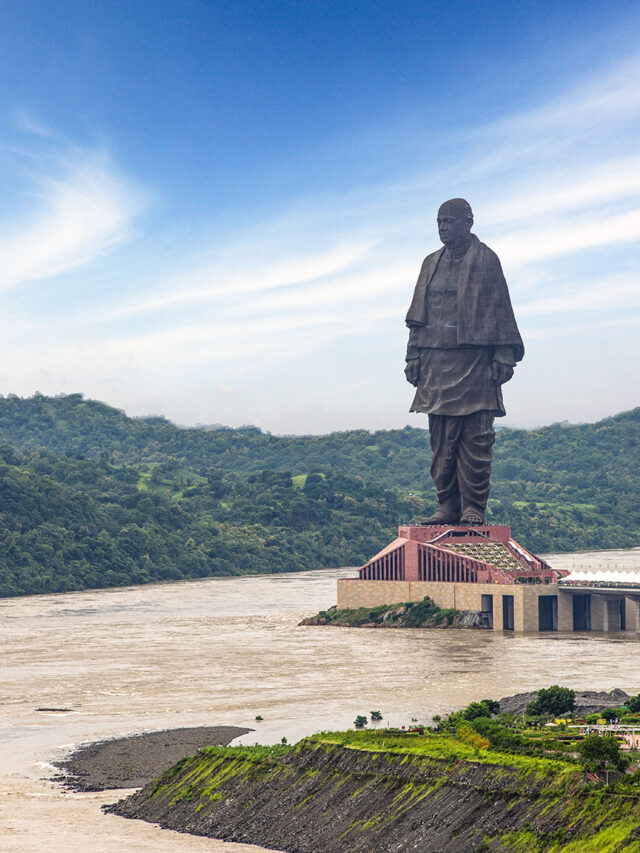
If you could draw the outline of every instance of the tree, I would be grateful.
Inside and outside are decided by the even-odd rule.
[[[464,719],[471,721],[480,718],[487,718],[491,717],[491,710],[486,702],[482,701],[483,702],[472,702],[462,712]]]
[[[611,735],[600,736],[595,733],[586,737],[578,746],[579,752],[586,767],[591,770],[602,773],[606,773],[611,769],[624,770],[628,764],[628,758],[622,755],[619,742],[615,736]]]
[[[541,689],[538,693],[537,699],[527,705],[527,714],[530,716],[537,716],[546,714],[557,716],[575,710],[575,692],[568,688],[554,685],[546,689]]]
[[[600,716],[605,719],[609,722],[620,718],[623,714],[623,709],[619,707],[617,708],[611,708],[605,709],[601,712]]]
[[[630,711],[635,713],[640,711],[640,694],[636,695],[631,697],[626,703],[626,704]]]

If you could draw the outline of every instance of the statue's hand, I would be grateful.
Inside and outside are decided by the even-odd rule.
[[[418,358],[407,360],[405,370],[405,374],[407,381],[415,387],[418,385],[420,370],[420,359]]]
[[[491,367],[491,374],[492,378],[496,383],[497,385],[501,385],[509,381],[512,377],[514,373],[514,369],[513,366],[506,364],[497,360],[493,360]]]

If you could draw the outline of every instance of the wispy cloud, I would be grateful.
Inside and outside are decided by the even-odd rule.
[[[0,289],[9,290],[28,282],[43,281],[86,265],[114,247],[131,237],[135,220],[143,210],[147,201],[144,193],[134,182],[122,175],[107,152],[80,148],[56,141],[49,147],[30,152],[28,167],[25,171],[25,197],[20,214],[12,221],[5,219],[6,225],[0,233]]]
[[[140,300],[128,300],[117,306],[108,314],[110,319],[140,315],[183,306],[217,301],[225,297],[243,298],[258,292],[304,284],[343,272],[364,258],[373,246],[372,242],[357,242],[346,244],[341,241],[340,245],[307,254],[300,254],[274,260],[266,259],[261,263],[257,263],[251,251],[233,266],[217,264],[191,270],[168,282],[162,284],[158,295]]]
[[[542,225],[536,222],[529,226],[524,226],[517,231],[499,238],[496,242],[496,248],[503,260],[513,265],[544,261],[588,249],[617,246],[618,244],[634,242],[640,238],[640,208],[606,215],[596,212],[576,217],[571,221],[557,220],[551,224]]]
[[[531,318],[544,315],[558,317],[575,316],[583,312],[597,311],[601,318],[603,314],[620,313],[621,309],[625,311],[635,308],[640,310],[640,288],[638,275],[629,273],[611,277],[601,276],[594,282],[580,282],[578,286],[563,286],[554,294],[531,299],[520,307],[519,314],[520,318]],[[625,319],[628,323],[632,319],[625,312]],[[640,324],[640,316],[635,320]]]

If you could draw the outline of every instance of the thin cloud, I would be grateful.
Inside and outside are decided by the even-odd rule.
[[[513,265],[544,261],[583,250],[634,242],[640,237],[640,208],[621,213],[605,216],[596,213],[581,217],[575,221],[570,223],[559,221],[543,227],[523,228],[513,234],[497,238],[495,246],[502,260]]]
[[[43,281],[86,265],[107,251],[131,237],[134,221],[144,208],[147,200],[141,190],[121,175],[106,153],[74,150],[61,155],[57,151],[53,158],[46,157],[47,175],[35,170],[30,179],[29,197],[32,201],[31,208],[21,214],[18,221],[9,222],[0,235],[0,290],[10,290],[28,282]],[[55,163],[56,174],[51,175],[51,158]]]
[[[559,293],[532,300],[519,306],[518,315],[522,318],[533,317],[542,315],[563,316],[570,314],[574,317],[581,312],[595,311],[602,312],[618,312],[640,307],[640,286],[636,274],[614,277],[603,277],[587,285],[583,284],[566,287]]]
[[[113,308],[108,315],[109,319],[126,318],[197,303],[215,302],[225,297],[241,297],[262,291],[304,284],[344,271],[364,258],[374,244],[370,241],[342,244],[326,250],[296,255],[257,265],[245,260],[240,270],[218,265],[212,265],[185,273],[170,282],[160,285],[161,294],[149,299],[126,302]]]
[[[483,223],[489,227],[539,218],[547,214],[557,216],[568,212],[584,210],[586,205],[597,206],[607,203],[632,200],[640,194],[640,155],[593,163],[590,168],[578,170],[564,166],[560,173],[537,177],[526,190],[512,192],[509,198],[485,205],[483,212]]]

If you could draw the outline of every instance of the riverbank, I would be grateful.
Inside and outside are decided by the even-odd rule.
[[[169,829],[235,842],[256,843],[293,853],[390,853],[417,848],[427,853],[468,853],[474,851],[549,853],[637,853],[640,849],[640,773],[636,748],[624,754],[613,730],[602,735],[592,734],[577,706],[606,713],[617,700],[625,702],[612,715],[637,720],[633,707],[639,700],[618,689],[610,692],[576,691],[556,686],[548,690],[469,704],[435,725],[365,730],[366,718],[356,720],[357,730],[318,733],[294,745],[221,747],[211,746],[183,759],[137,793],[105,808],[106,813],[152,822]],[[502,709],[520,707],[525,701],[529,705],[522,717]],[[561,712],[577,725],[568,728],[566,719],[554,722],[555,715]],[[550,702],[556,713],[543,710]]]
[[[110,739],[82,745],[63,760],[54,762],[54,766],[63,772],[53,778],[69,790],[77,792],[95,792],[108,790],[142,788],[185,757],[209,746],[226,746],[236,739],[255,730],[234,726],[197,727],[169,729]],[[621,688],[608,691],[575,690],[576,713],[583,715],[622,705],[630,698]],[[538,691],[533,691],[503,698],[498,702],[500,712],[518,716],[524,713],[528,704],[537,699]]]

